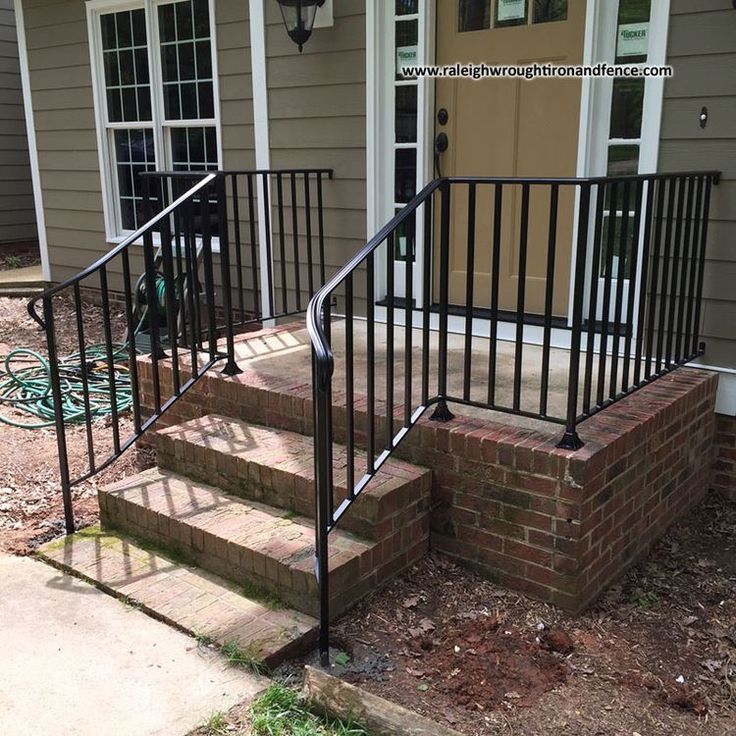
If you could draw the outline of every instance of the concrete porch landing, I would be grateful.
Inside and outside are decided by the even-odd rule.
[[[312,376],[310,338],[302,320],[272,330],[246,336],[236,341],[236,359],[240,367],[265,379],[288,377],[304,384],[311,384]],[[565,417],[569,364],[569,351],[553,347],[550,352],[548,416]],[[521,383],[521,408],[536,412],[539,406],[542,366],[542,347],[524,344]],[[512,406],[513,400],[515,346],[512,342],[498,340],[495,389],[497,404]],[[561,433],[561,428],[549,422],[466,405],[452,404],[451,409],[456,414],[554,433]],[[473,336],[472,345],[470,399],[480,401],[486,401],[490,339]],[[450,334],[448,338],[448,393],[461,397],[465,354],[464,335]],[[366,395],[367,383],[366,322],[354,321],[354,390],[357,397]],[[386,394],[386,377],[387,335],[385,325],[377,324],[375,331],[375,386],[378,413],[382,413]],[[337,398],[345,394],[345,322],[339,319],[332,327],[332,345],[335,357],[333,392]],[[404,382],[405,330],[396,325],[394,337],[394,405],[401,406],[405,403]],[[421,399],[421,384],[422,332],[418,329],[412,329],[412,362],[415,379],[412,383],[411,406],[419,406]],[[430,395],[437,393],[438,333],[432,330],[430,341]]]

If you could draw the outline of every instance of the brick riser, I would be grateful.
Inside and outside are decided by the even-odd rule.
[[[155,433],[158,465],[202,482],[213,484],[231,494],[310,517],[315,515],[315,493],[313,443],[311,438],[286,431],[251,425],[227,417],[209,415]],[[340,523],[341,527],[373,541],[381,541],[401,532],[417,541],[426,534],[431,478],[430,472],[399,460],[389,460]],[[347,496],[346,470],[335,477],[335,507]],[[346,450],[336,445],[333,449],[334,467],[343,469],[347,463]],[[357,453],[358,466],[365,465],[364,453]]]
[[[396,453],[411,462],[433,470],[431,545],[507,586],[575,612],[587,606],[612,581],[644,555],[667,527],[702,498],[711,481],[715,430],[714,410],[717,375],[682,367],[592,417],[578,428],[586,446],[574,453],[555,448],[557,436],[460,416],[444,425],[422,419]],[[304,433],[312,431],[312,387],[289,379],[265,376],[248,370],[230,380],[212,372],[163,419],[166,424],[214,412]],[[335,441],[343,441],[345,396],[333,396]],[[358,439],[366,424],[365,401],[355,400]],[[144,393],[151,367],[143,363]],[[378,432],[386,421],[377,418]]]
[[[244,502],[228,496],[215,488],[158,469],[126,479],[99,492],[101,521],[105,529],[117,529],[172,552],[189,563],[241,585],[247,582],[274,594],[290,607],[313,616],[318,616],[318,591],[314,571],[313,522],[261,504]],[[331,615],[336,617],[389,578],[419,559],[428,550],[429,518],[426,512],[415,524],[395,531],[379,542],[370,542],[339,531],[331,534],[330,581]]]
[[[713,483],[714,487],[728,498],[736,501],[736,416],[716,415],[716,457],[714,465],[714,474]]]

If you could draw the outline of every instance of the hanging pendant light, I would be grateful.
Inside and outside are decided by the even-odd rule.
[[[289,36],[297,45],[301,53],[304,45],[311,35],[317,9],[323,5],[325,0],[277,0],[285,27]]]

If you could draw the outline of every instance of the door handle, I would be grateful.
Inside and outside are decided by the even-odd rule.
[[[434,155],[434,165],[437,176],[442,177],[440,161],[441,154],[445,152],[449,145],[449,140],[447,134],[441,131],[435,138]]]

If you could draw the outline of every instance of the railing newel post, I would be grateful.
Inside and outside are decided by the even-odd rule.
[[[316,508],[315,571],[319,593],[319,647],[321,664],[325,667],[329,665],[329,624],[330,620],[329,603],[329,534],[332,523],[332,441],[331,368],[321,364],[313,347],[312,351],[314,428],[315,448]],[[323,331],[329,342],[330,328],[330,303],[326,303],[320,316]]]
[[[444,422],[451,421],[454,417],[447,404],[448,333],[449,270],[450,226],[450,182],[446,179],[440,184],[441,200],[440,245],[440,302],[438,388],[438,402],[430,418],[435,421]]]
[[[55,430],[59,457],[60,480],[65,522],[65,529],[68,536],[77,530],[74,518],[73,506],[66,440],[60,379],[57,357],[55,326],[52,301],[52,297],[44,295],[42,301],[47,343],[51,390],[54,409]]]
[[[580,205],[575,260],[573,306],[567,404],[565,431],[557,446],[562,449],[573,450],[579,449],[584,445],[577,432],[577,411],[579,386],[580,354],[582,335],[582,319],[590,207],[591,183],[586,182],[580,185]]]
[[[224,173],[218,173],[215,188],[217,200],[217,207],[218,231],[220,246],[220,260],[222,279],[223,307],[225,322],[227,354],[226,364],[221,371],[225,376],[232,376],[242,373],[242,369],[237,364],[235,357],[231,281],[231,270],[229,236],[229,227],[226,180]],[[239,227],[236,221],[235,228]]]

